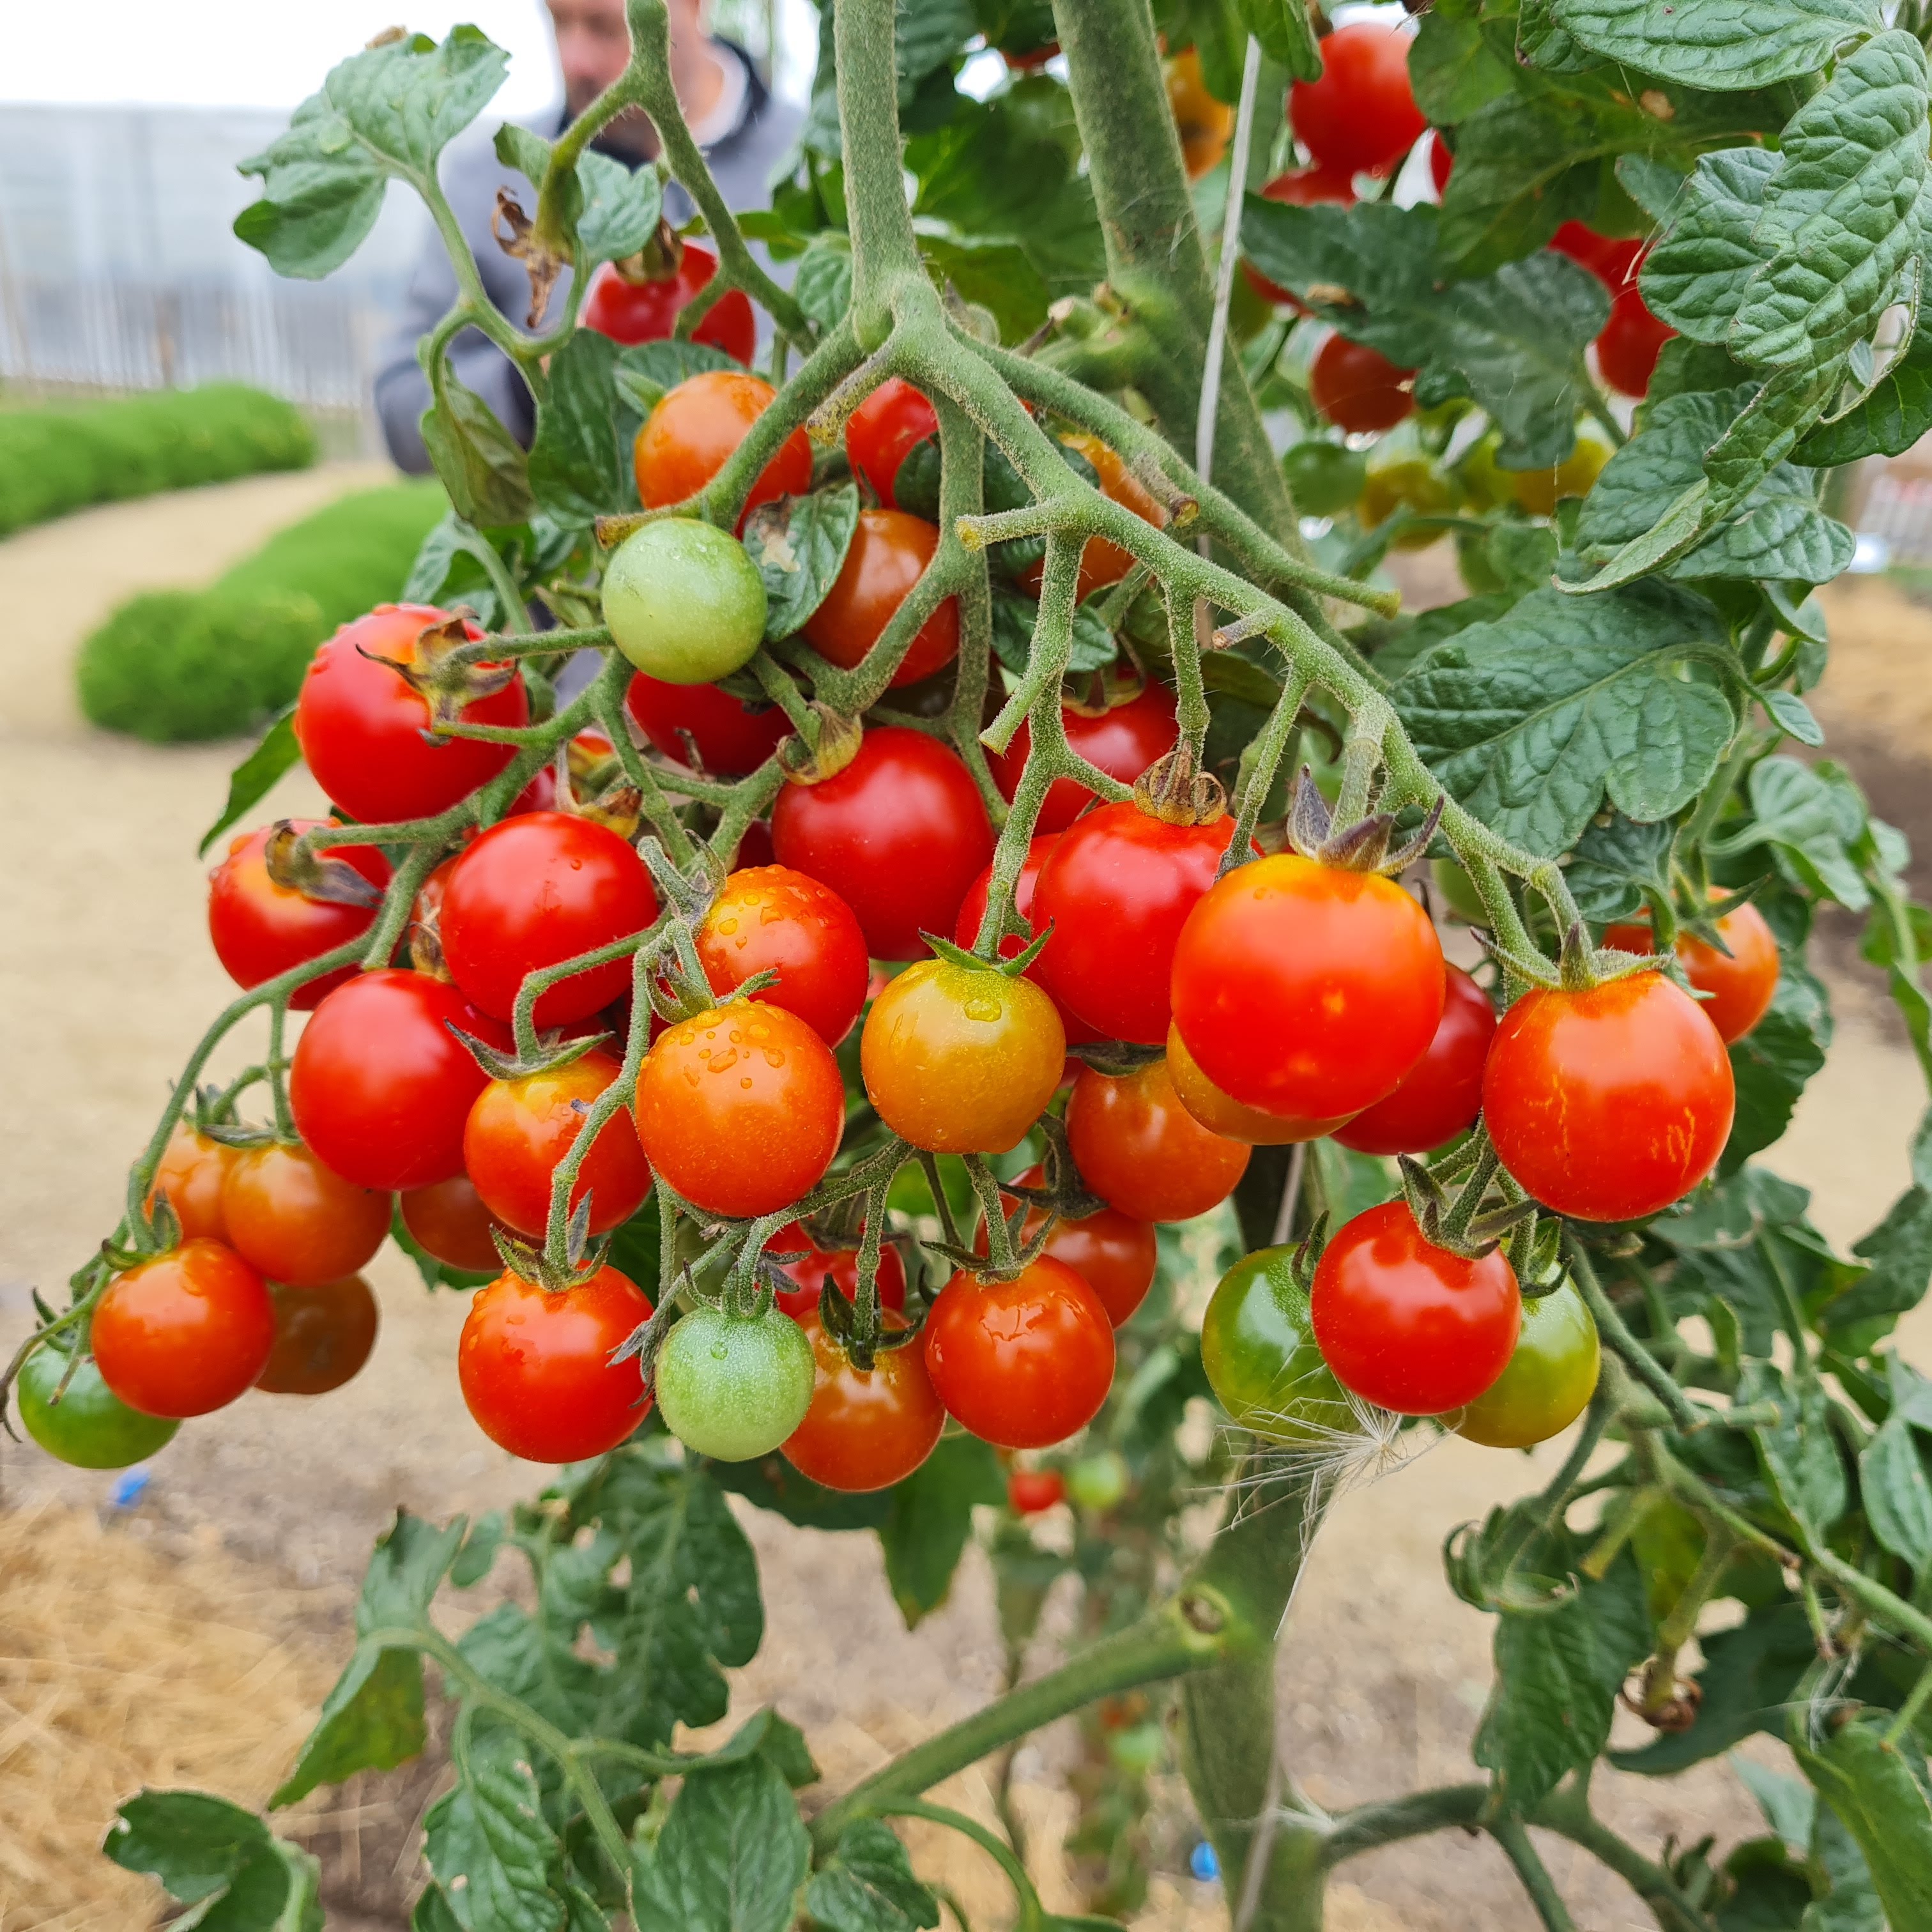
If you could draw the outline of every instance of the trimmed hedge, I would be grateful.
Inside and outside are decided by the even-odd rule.
[[[305,467],[316,460],[316,442],[310,423],[292,404],[244,384],[220,382],[80,406],[0,411],[0,535],[99,502],[129,498],[262,472]]]
[[[293,698],[314,647],[349,619],[399,596],[422,540],[447,508],[440,486],[428,481],[390,485],[346,496],[280,532],[205,590],[146,592],[125,602],[82,645],[76,671],[80,706],[94,724],[158,743],[234,736],[249,731]]]

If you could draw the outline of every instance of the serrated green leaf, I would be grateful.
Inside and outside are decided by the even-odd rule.
[[[581,198],[575,224],[577,242],[574,272],[586,278],[602,262],[623,260],[640,252],[656,233],[662,216],[662,184],[655,168],[630,168],[614,158],[587,149],[578,160],[576,171]]]
[[[809,1870],[810,1841],[784,1778],[771,1762],[759,1756],[727,1768],[688,1774],[655,1844],[640,1843],[634,1848],[634,1916],[640,1926],[676,1927],[680,1932],[785,1932],[793,1922],[796,1894]]]
[[[1824,744],[1824,732],[1808,704],[1794,692],[1774,688],[1760,692],[1760,701],[1780,729],[1798,742],[1814,748]]]
[[[1903,1418],[1895,1415],[1882,1425],[1859,1454],[1860,1493],[1867,1519],[1880,1543],[1918,1571],[1932,1560],[1932,1489],[1913,1431]]]
[[[1670,887],[1665,870],[1675,828],[1667,823],[1639,823],[1618,814],[1590,824],[1577,844],[1564,877],[1584,917],[1601,925],[1632,916],[1644,908],[1647,892],[1667,898]]]
[[[1838,1332],[1880,1318],[1900,1315],[1918,1306],[1932,1281],[1932,1190],[1917,1180],[1892,1205],[1880,1222],[1853,1245],[1853,1254],[1871,1264],[1864,1277],[1828,1304],[1820,1316],[1821,1325],[1828,1332]],[[1922,1123],[1915,1145],[1919,1150],[1932,1144],[1932,1130]]]
[[[439,1887],[431,1883],[418,1898],[410,1916],[410,1932],[464,1932],[462,1924]]]
[[[1780,754],[1762,760],[1752,770],[1748,784],[1753,820],[1726,841],[1730,850],[1747,850],[1760,844],[1768,844],[1780,871],[1799,890],[1833,898],[1852,911],[1863,910],[1870,902],[1870,892],[1850,850],[1864,831],[1868,816],[1862,794],[1836,767],[1809,766]]]
[[[1750,281],[1766,260],[1754,239],[1769,182],[1780,166],[1781,156],[1762,147],[1744,147],[1704,154],[1674,205],[1670,228],[1646,255],[1639,284],[1645,303],[1657,316],[1693,341],[1722,346]]]
[[[1002,1502],[1006,1492],[1004,1478],[992,1449],[981,1440],[964,1433],[944,1436],[921,1467],[892,1489],[891,1513],[880,1532],[889,1586],[909,1629],[945,1600],[970,1529],[973,1507]]]
[[[317,1863],[309,1854],[276,1838],[256,1815],[220,1798],[193,1791],[144,1791],[121,1805],[102,1848],[109,1858],[124,1869],[155,1877],[176,1901],[197,1908],[175,1922],[204,1928],[204,1932],[320,1932],[324,1921],[317,1896]]]
[[[792,293],[807,315],[825,329],[836,326],[850,304],[853,282],[853,264],[850,242],[842,235],[815,237],[797,264]]]
[[[1817,1382],[1803,1378],[1787,1378],[1768,1363],[1748,1363],[1738,1388],[1738,1399],[1744,1402],[1775,1402],[1781,1418],[1775,1425],[1761,1424],[1751,1432],[1767,1477],[1784,1508],[1813,1538],[1819,1538],[1846,1510],[1849,1498],[1847,1479],[1837,1437],[1831,1426],[1828,1400]]]
[[[647,416],[667,392],[694,374],[718,370],[741,370],[742,367],[724,352],[710,344],[692,340],[668,339],[626,346],[618,356],[613,378],[617,391],[643,416]]]
[[[938,1904],[932,1892],[914,1876],[904,1846],[883,1821],[862,1819],[848,1827],[810,1883],[806,1895],[806,1914],[818,1932],[913,1932],[940,1924]]]
[[[790,637],[801,628],[828,596],[843,567],[859,523],[860,503],[856,487],[848,482],[803,496],[784,497],[760,506],[746,521],[743,544],[764,582],[768,602],[764,636],[769,643]]]
[[[1416,34],[1410,46],[1408,64],[1412,86],[1418,105],[1433,126],[1456,128],[1491,102],[1513,92],[1513,71],[1492,50],[1478,19],[1437,6],[1425,11],[1418,20]]]
[[[620,404],[614,381],[620,346],[593,329],[579,328],[550,359],[549,384],[537,410],[536,436],[528,456],[528,484],[538,503],[559,520],[586,526],[600,515],[622,511],[636,501],[630,449],[638,425],[636,415]]]
[[[1886,1918],[1869,1865],[1854,1838],[1830,1804],[1814,1805],[1815,1816],[1810,1846],[1812,1862],[1828,1880],[1829,1892],[1808,1906],[1800,1923],[1799,1932],[1888,1932]]]
[[[1725,1172],[1734,1172],[1753,1155],[1781,1139],[1804,1088],[1823,1066],[1829,1034],[1829,1015],[1823,1008],[1822,988],[1787,960],[1770,1007],[1752,1030],[1729,1048],[1736,1094],[1732,1130],[1722,1160]]]
[[[1603,58],[1649,74],[1713,90],[1744,89],[1806,75],[1825,65],[1848,42],[1880,32],[1883,24],[1876,0],[1705,0],[1688,9],[1674,0],[1556,0],[1556,19],[1582,44]]]
[[[293,730],[293,704],[275,714],[257,744],[230,775],[228,795],[220,815],[203,835],[196,850],[197,856],[205,856],[211,844],[248,813],[302,758],[302,750]]]
[[[541,1795],[528,1743],[508,1726],[492,1723],[457,1729],[452,1750],[459,1782],[424,1815],[425,1856],[464,1932],[562,1932],[567,1914],[564,1900],[554,1881],[562,1849],[543,1816]]]
[[[1266,55],[1286,69],[1291,77],[1310,82],[1319,77],[1323,64],[1304,0],[1234,0],[1234,11],[1248,32],[1259,41]]]
[[[1681,674],[1723,634],[1720,620],[1704,602],[1667,585],[1646,584],[1584,603],[1547,590],[1532,593],[1499,620],[1472,626],[1442,644],[1396,686],[1395,700],[1421,754],[1453,795],[1505,836],[1550,855],[1568,850],[1606,800],[1629,818],[1651,821],[1672,815],[1697,794],[1715,771],[1736,728],[1731,707],[1720,689]]]
[[[320,1785],[338,1784],[359,1770],[392,1768],[419,1755],[426,1742],[423,1676],[420,1656],[410,1649],[358,1644],[349,1666],[332,1688],[288,1778],[269,1799],[276,1809],[293,1803]]]
[[[1023,675],[1030,661],[1033,632],[1039,608],[1036,602],[1006,585],[995,582],[993,595],[992,640],[995,654],[1007,668]],[[1068,670],[1070,675],[1081,675],[1102,669],[1114,662],[1118,654],[1118,643],[1089,603],[1076,607]]]
[[[1600,191],[1600,156],[1617,139],[1616,133],[1598,124],[1601,117],[1577,101],[1535,99],[1512,92],[1487,104],[1458,128],[1454,170],[1443,195],[1438,238],[1441,259],[1461,274],[1480,274],[1522,257],[1547,242],[1564,220],[1584,219],[1594,212]]]
[[[1816,1797],[1810,1786],[1768,1768],[1740,1754],[1733,1754],[1726,1762],[1750,1792],[1770,1826],[1782,1842],[1802,1856],[1810,1850],[1816,1814]]]
[[[494,1606],[464,1633],[458,1646],[466,1660],[490,1683],[522,1700],[567,1735],[589,1730],[595,1722],[599,1688],[598,1670],[572,1648],[578,1630],[576,1621],[546,1616],[532,1616],[515,1604],[505,1604]]]
[[[484,400],[446,370],[442,400],[434,402],[420,420],[424,447],[458,514],[479,527],[522,522],[533,508],[526,454]]]
[[[1906,348],[1864,399],[1837,421],[1822,422],[1809,432],[1792,452],[1795,461],[1820,467],[1841,466],[1874,454],[1898,455],[1932,430],[1932,332],[1921,328],[1915,332]]]
[[[1916,1748],[1909,1738],[1897,1746],[1886,1742],[1880,1725],[1867,1719],[1846,1724],[1814,1742],[1798,1734],[1790,1740],[1801,1767],[1856,1840],[1864,1856],[1888,1923],[1894,1928],[1932,1924],[1932,1814],[1924,1784],[1906,1760],[1905,1750]]]

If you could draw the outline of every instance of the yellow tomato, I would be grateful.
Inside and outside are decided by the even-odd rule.
[[[1512,492],[1518,505],[1532,514],[1546,517],[1552,514],[1560,499],[1586,496],[1613,453],[1606,443],[1592,436],[1579,436],[1570,454],[1552,468],[1510,472]]]
[[[1166,76],[1167,94],[1180,137],[1186,172],[1190,181],[1198,180],[1217,165],[1228,146],[1236,121],[1235,109],[1213,97],[1206,87],[1198,53],[1190,46],[1175,56],[1168,64]]]
[[[1458,494],[1450,482],[1421,458],[1408,458],[1370,467],[1355,509],[1364,530],[1376,528],[1399,510],[1406,508],[1423,515],[1438,517],[1455,510]],[[1393,548],[1404,550],[1424,548],[1439,540],[1442,532],[1434,529],[1405,530],[1394,538]]]

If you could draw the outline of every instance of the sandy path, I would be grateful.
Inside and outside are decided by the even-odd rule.
[[[110,1226],[125,1170],[186,1048],[228,990],[206,942],[195,839],[220,806],[235,747],[156,749],[90,732],[73,712],[67,666],[79,636],[132,588],[206,578],[278,526],[367,473],[345,469],[257,481],[90,513],[0,545],[0,802],[14,830],[0,939],[0,1052],[16,1101],[0,1122],[0,1342],[25,1329],[29,1284],[57,1285]],[[256,1395],[187,1431],[158,1462],[136,1532],[188,1546],[210,1534],[304,1594],[318,1642],[339,1648],[341,1616],[373,1534],[399,1501],[434,1514],[502,1503],[531,1488],[530,1474],[486,1443],[464,1412],[451,1367],[461,1300],[424,1294],[406,1265],[386,1255],[374,1269],[386,1324],[370,1367],[345,1391],[316,1404]],[[1444,1534],[1506,1490],[1534,1487],[1554,1457],[1509,1458],[1453,1441],[1336,1509],[1307,1574],[1282,1661],[1287,1760],[1314,1796],[1332,1805],[1470,1775],[1466,1747],[1487,1682],[1490,1624],[1448,1593],[1438,1558]],[[972,1567],[947,1608],[911,1639],[899,1627],[869,1541],[814,1534],[760,1517],[749,1522],[763,1558],[770,1635],[740,1687],[743,1705],[773,1698],[807,1726],[828,1774],[841,1780],[984,1695],[998,1658],[986,1577]],[[1905,1182],[1904,1139],[1923,1102],[1915,1070],[1880,1025],[1852,1012],[1774,1166],[1819,1190],[1818,1220],[1841,1241],[1869,1226]],[[1456,1835],[1352,1865],[1330,1915],[1335,1932],[1528,1932],[1535,1922],[1489,1844]],[[1754,1832],[1756,1814],[1726,1770],[1708,1768],[1666,1786],[1606,1778],[1610,1813],[1644,1845]],[[1583,1932],[1621,1932],[1649,1921],[1613,1880],[1554,1845],[1553,1865]],[[0,1438],[0,1494],[98,1502],[109,1480],[66,1472]],[[1159,1924],[1216,1924],[1214,1894],[1185,1881],[1158,1891]],[[294,812],[319,802],[297,773],[264,809]],[[995,1898],[982,1873],[945,1858],[968,1897]],[[1932,1328],[1921,1315],[1911,1352],[1932,1362]],[[1042,1821],[1055,1816],[1055,1796],[1042,1786],[1028,1800]]]

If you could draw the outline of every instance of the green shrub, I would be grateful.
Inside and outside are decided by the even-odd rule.
[[[341,624],[378,603],[398,597],[421,542],[446,508],[441,488],[433,482],[392,484],[346,496],[278,533],[206,590],[146,592],[124,602],[82,645],[76,667],[79,702],[94,724],[157,742],[199,740],[242,734],[293,698],[314,648]]]
[[[292,404],[243,384],[221,382],[67,407],[0,411],[0,535],[96,502],[124,499],[266,471],[304,467],[316,459],[314,430]]]

